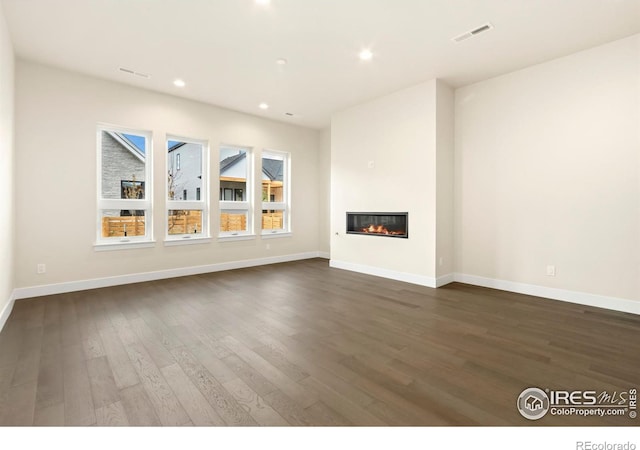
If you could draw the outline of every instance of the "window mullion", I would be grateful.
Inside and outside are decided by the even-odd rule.
[[[119,200],[109,199],[100,199],[98,203],[98,209],[129,209],[146,210],[150,208],[150,201],[146,200],[141,200],[123,199]]]
[[[248,202],[228,202],[222,201],[218,203],[221,210],[247,210],[247,212],[250,208],[250,203]]]
[[[167,200],[166,206],[168,210],[204,210],[206,207],[206,203],[201,201],[173,201]]]

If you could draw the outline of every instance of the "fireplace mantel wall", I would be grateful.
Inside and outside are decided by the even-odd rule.
[[[453,92],[447,85],[437,79],[420,84],[335,114],[332,118],[331,134],[331,262],[333,266],[386,276],[431,286],[446,282],[453,270]],[[345,215],[347,211],[409,211],[409,239],[369,239],[365,236],[345,234]]]

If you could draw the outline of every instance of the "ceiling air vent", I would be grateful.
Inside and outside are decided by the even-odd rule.
[[[493,29],[493,25],[486,23],[472,30],[466,32],[451,39],[455,42],[461,42],[482,33]]]
[[[150,75],[145,73],[137,72],[133,70],[121,67],[119,69],[121,72],[136,76],[147,79],[150,79],[151,77]]]

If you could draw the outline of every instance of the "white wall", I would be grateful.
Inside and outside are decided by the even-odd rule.
[[[454,271],[454,93],[453,89],[440,80],[437,80],[436,85],[436,253],[435,257],[436,273],[437,278],[452,276]]]
[[[319,251],[329,254],[330,250],[330,236],[331,232],[330,209],[331,181],[331,128],[327,127],[321,131],[319,152],[318,155],[318,166],[319,180],[318,201],[319,211],[323,212],[319,218]]]
[[[319,247],[318,175],[317,158],[320,136],[318,131],[263,119],[188,100],[143,90],[27,62],[17,63],[16,80],[16,199],[18,207],[16,217],[16,284],[19,288],[244,260],[317,251]],[[208,140],[211,148],[212,200],[218,199],[218,147],[222,143],[253,147],[258,161],[263,148],[292,152],[292,237],[280,239],[220,242],[215,239],[209,244],[164,247],[165,138],[167,134]],[[99,121],[153,132],[154,180],[154,235],[158,241],[154,248],[103,252],[94,252],[96,212],[96,125]],[[47,274],[36,275],[36,263],[47,263]],[[217,231],[218,215],[213,214],[212,228]],[[255,192],[259,192],[260,180],[256,179]]]
[[[13,220],[14,212],[14,191],[13,176],[14,154],[14,55],[1,4],[0,5],[0,190],[1,194],[0,201],[0,256],[0,330],[9,311],[10,301],[14,286],[13,252],[14,234]]]
[[[465,274],[626,299],[640,300],[640,35],[625,39],[456,90],[455,118],[455,211],[456,271]],[[545,276],[546,265],[556,265],[556,277]]]
[[[332,115],[331,135],[331,261],[364,266],[435,280],[436,233],[435,228],[436,200],[436,81],[432,80],[351,108]],[[401,239],[345,234],[346,211],[382,211],[409,212],[409,239]],[[375,166],[369,169],[370,160]]]

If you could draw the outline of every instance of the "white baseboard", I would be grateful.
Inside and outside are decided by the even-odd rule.
[[[486,278],[478,276],[455,273],[453,281],[479,286],[540,297],[584,305],[608,309],[627,313],[640,314],[640,301],[605,296],[581,292],[541,286],[503,280]]]
[[[443,286],[452,282],[457,282],[568,302],[640,315],[640,301],[560,289],[458,273],[444,275],[437,278],[395,271],[330,259],[330,266],[337,268],[434,288]],[[325,252],[307,252],[295,254],[190,267],[143,273],[76,281],[14,289],[7,303],[0,313],[0,332],[13,309],[15,300],[113,286],[207,273],[315,258],[329,259],[330,255]]]
[[[394,271],[332,259],[329,263],[331,267],[357,272],[434,288],[443,286],[452,282],[458,282],[539,297],[612,310],[640,315],[640,301],[599,295],[595,294],[560,289],[503,280],[493,279],[477,276],[458,273],[447,274],[436,278]]]
[[[4,307],[0,313],[0,332],[1,332],[4,326],[12,311],[15,301],[15,291],[13,291]]]
[[[436,287],[441,287],[445,285],[449,284],[455,281],[455,275],[454,273],[450,273],[436,278]]]
[[[396,271],[370,266],[358,264],[332,259],[330,261],[330,267],[377,276],[390,279],[435,288],[437,284],[437,280],[435,278],[431,277]]]
[[[14,289],[13,299],[21,299],[79,291],[128,284],[193,275],[265,265],[322,257],[320,251],[303,253],[221,263],[206,265],[172,269],[152,272],[122,275],[118,276],[75,281]]]

